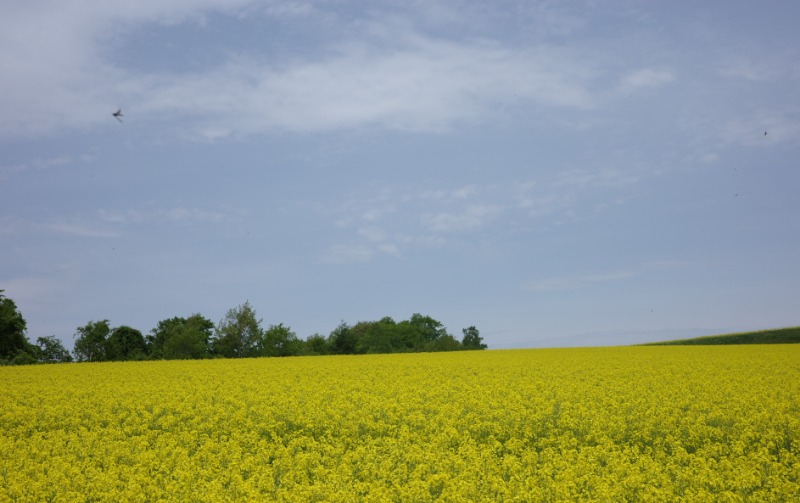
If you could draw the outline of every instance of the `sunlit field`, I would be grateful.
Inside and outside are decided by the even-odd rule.
[[[648,347],[459,352],[451,353],[166,362],[67,364],[0,368],[0,501],[411,501],[799,501],[800,487],[800,345],[772,346]]]

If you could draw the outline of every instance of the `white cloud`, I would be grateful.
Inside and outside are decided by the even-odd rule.
[[[60,217],[33,225],[33,227],[57,232],[57,233],[83,237],[107,238],[122,236],[130,227],[163,223],[174,224],[217,224],[229,221],[233,218],[233,214],[221,211],[184,207],[173,207],[171,208],[131,208],[122,210],[118,209],[100,209],[88,214],[80,214],[64,217]]]
[[[34,159],[26,162],[13,165],[0,167],[0,179],[7,178],[10,174],[20,173],[28,171],[36,171],[60,166],[71,163],[73,160],[70,155],[63,154],[54,157]]]
[[[544,107],[584,108],[594,106],[588,83],[592,73],[575,53],[553,48],[522,48],[485,40],[458,40],[433,37],[416,32],[412,23],[394,23],[391,15],[375,16],[349,35],[349,40],[336,39],[304,57],[271,57],[230,47],[228,61],[193,73],[144,72],[118,66],[113,50],[124,43],[135,43],[139,28],[151,23],[174,24],[193,22],[215,13],[232,14],[247,12],[251,2],[208,0],[200,2],[95,2],[91,3],[53,2],[33,8],[17,4],[0,9],[0,45],[11,48],[0,55],[0,73],[14,77],[0,82],[0,128],[0,136],[34,135],[100,124],[117,105],[136,112],[139,121],[169,119],[195,135],[213,139],[238,134],[250,134],[280,130],[304,133],[349,128],[374,127],[413,131],[443,131],[462,121],[481,120],[495,113],[499,106],[525,102]],[[269,15],[305,15],[318,8],[295,2],[272,2],[261,11]]]
[[[5,48],[0,54],[0,73],[5,76],[0,83],[0,136],[31,136],[72,128],[85,128],[104,121],[123,90],[130,88],[131,75],[114,65],[109,54],[118,41],[134,33],[133,27],[146,23],[177,23],[209,11],[233,11],[251,1],[229,0],[169,1],[146,0],[142,1],[122,0],[113,2],[68,0],[60,1],[44,1],[35,2],[0,2],[0,46]]]
[[[749,56],[739,54],[727,57],[719,66],[721,74],[725,77],[732,77],[757,82],[765,82],[779,80],[800,80],[800,66],[796,47],[788,47],[777,51],[778,53],[769,55],[761,54]]]
[[[334,53],[315,60],[307,59],[276,65],[245,57],[238,58],[221,67],[199,75],[161,75],[143,84],[138,106],[144,113],[177,114],[200,125],[198,131],[210,136],[283,130],[302,133],[373,126],[387,129],[429,132],[443,131],[462,121],[480,120],[492,114],[499,104],[525,99],[543,106],[570,107],[588,107],[592,103],[580,76],[570,74],[569,62],[557,61],[556,55],[519,53],[493,44],[478,43],[464,44],[415,36],[402,47],[382,47],[363,40],[341,45]]]
[[[563,211],[575,204],[577,198],[571,190],[565,190],[562,188],[540,185],[529,181],[521,183],[515,185],[511,192],[511,198],[516,208],[523,211],[529,218],[535,218]]]
[[[474,185],[465,185],[465,186],[448,189],[431,189],[423,191],[418,197],[425,200],[442,200],[465,199],[477,193],[477,187]]]
[[[621,88],[626,91],[630,91],[642,88],[650,88],[659,87],[671,82],[675,79],[674,73],[670,69],[656,68],[643,68],[628,73],[621,78]]]
[[[617,169],[613,168],[597,168],[593,169],[578,169],[566,171],[560,174],[554,182],[554,186],[595,187],[622,187],[636,183],[640,178],[640,176],[628,170]]]
[[[362,262],[369,261],[374,255],[374,251],[371,247],[363,245],[335,244],[331,246],[323,255],[321,259],[321,263],[332,264],[342,264],[356,262]]]
[[[448,187],[398,187],[372,188],[372,196],[367,196],[361,191],[348,197],[339,197],[332,205],[318,204],[316,210],[332,220],[338,231],[352,232],[353,244],[327,252],[328,262],[344,261],[335,257],[348,257],[352,260],[370,260],[385,254],[403,257],[409,250],[444,246],[453,239],[491,229],[492,233],[514,233],[527,226],[524,222],[542,220],[559,225],[579,219],[588,212],[595,214],[623,201],[620,197],[612,197],[640,181],[647,174],[637,175],[616,169],[565,171],[542,181],[519,181],[479,186],[471,184]],[[595,195],[600,191],[604,194],[599,203]],[[578,211],[579,204],[584,201],[590,201]]]
[[[541,292],[567,290],[578,289],[594,284],[620,281],[633,277],[635,273],[627,271],[605,273],[588,275],[575,275],[542,279],[529,282],[523,286],[523,290]]]
[[[266,12],[270,15],[281,17],[302,17],[310,15],[315,10],[314,6],[307,2],[275,2],[266,7]]]
[[[358,234],[364,237],[369,241],[376,242],[381,242],[385,241],[388,237],[388,233],[382,229],[372,226],[374,227],[364,227],[359,229]]]
[[[700,158],[703,163],[705,163],[710,164],[715,162],[719,159],[719,155],[717,153],[713,152],[703,154]]]
[[[98,210],[99,218],[104,222],[127,225],[164,222],[183,223],[199,222],[212,223],[219,223],[227,218],[226,214],[219,211],[182,207],[174,207],[170,208],[132,208],[125,210]]]
[[[778,108],[770,108],[764,107],[756,109],[749,113],[739,115],[723,122],[718,129],[719,140],[724,144],[736,144],[754,147],[770,147],[778,143],[787,143],[797,145],[800,141],[800,123],[794,118],[800,114],[800,108],[796,105],[788,105]]]
[[[600,273],[580,275],[569,275],[533,280],[523,285],[523,290],[537,292],[542,292],[579,289],[596,284],[622,281],[642,275],[652,274],[660,272],[690,267],[694,263],[681,259],[661,259],[630,267],[625,270],[612,271]]]
[[[466,206],[456,211],[441,212],[434,215],[424,216],[423,220],[426,226],[434,231],[447,233],[469,231],[477,230],[487,224],[501,213],[501,209],[498,205],[484,204]]]
[[[49,223],[46,227],[58,233],[82,237],[90,237],[101,238],[116,237],[121,234],[117,231],[112,229],[104,228],[95,224],[89,223],[62,221]]]

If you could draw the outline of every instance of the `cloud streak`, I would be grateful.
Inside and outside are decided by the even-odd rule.
[[[613,202],[620,203],[618,192],[628,189],[646,177],[646,173],[635,175],[617,170],[600,170],[594,173],[586,171],[566,171],[540,181],[514,181],[479,187],[471,184],[448,187],[420,188],[415,186],[374,188],[371,197],[361,193],[342,198],[331,204],[317,204],[314,210],[332,220],[338,236],[347,235],[347,245],[340,242],[331,245],[325,262],[369,261],[385,255],[401,257],[411,250],[442,247],[466,236],[516,234],[529,222],[565,224],[602,211]],[[615,197],[598,197],[598,193]],[[587,200],[596,201],[587,205]]]
[[[132,228],[159,225],[185,226],[190,225],[220,225],[228,223],[236,219],[234,214],[222,211],[190,207],[177,206],[164,208],[99,209],[89,214],[78,214],[70,216],[61,216],[38,222],[24,222],[19,219],[11,220],[7,219],[4,225],[0,225],[0,234],[6,226],[9,232],[19,232],[23,227],[29,230],[51,232],[71,236],[91,238],[115,238],[123,236]]]
[[[504,106],[525,103],[543,107],[587,109],[596,104],[589,89],[593,75],[581,55],[552,47],[523,48],[486,39],[455,40],[423,34],[389,14],[362,20],[354,34],[324,42],[312,57],[286,57],[231,45],[225,60],[199,73],[129,70],[117,64],[114,48],[135,41],[137,29],[155,23],[212,23],[220,16],[239,15],[242,23],[249,17],[268,15],[304,16],[317,9],[304,4],[273,2],[263,10],[247,9],[249,2],[221,2],[210,0],[198,3],[180,2],[104,3],[79,8],[65,1],[43,8],[4,7],[2,46],[13,48],[0,57],[0,71],[16,77],[0,84],[0,108],[10,111],[0,117],[0,136],[45,134],[71,127],[84,128],[99,124],[113,108],[124,103],[143,120],[175,120],[195,135],[213,139],[232,135],[284,131],[305,133],[354,128],[378,127],[390,130],[439,132],[465,121],[482,121]],[[34,44],[29,33],[38,33],[42,36]],[[220,40],[221,47],[232,42]]]
[[[651,262],[621,270],[614,270],[606,272],[579,275],[567,275],[533,280],[526,283],[522,286],[522,290],[532,292],[548,292],[574,290],[588,288],[594,285],[609,283],[614,283],[635,278],[642,275],[664,271],[683,269],[695,265],[691,262],[675,259],[665,259]]]
[[[671,70],[663,68],[643,68],[628,73],[622,77],[621,88],[626,91],[634,91],[638,89],[659,87],[669,83],[676,79],[674,74]]]
[[[236,57],[219,68],[200,75],[159,75],[142,82],[138,108],[149,114],[176,114],[195,124],[197,134],[210,138],[275,131],[305,133],[369,127],[416,132],[442,132],[462,122],[480,121],[492,115],[499,106],[525,102],[547,107],[590,108],[593,104],[584,75],[573,70],[578,66],[556,54],[518,52],[494,43],[476,42],[464,44],[412,34],[398,34],[397,38],[407,40],[401,47],[375,46],[371,40],[360,40],[340,45],[334,53],[315,60],[297,60],[277,65],[252,57]]]
[[[578,289],[601,283],[616,282],[634,277],[634,273],[629,271],[616,271],[612,272],[586,275],[576,275],[548,278],[532,281],[523,286],[523,290],[535,292],[543,292],[560,291]]]

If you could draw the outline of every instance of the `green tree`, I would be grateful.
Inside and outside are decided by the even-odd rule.
[[[457,351],[463,349],[462,343],[458,341],[455,337],[448,333],[435,340],[431,346],[433,351]]]
[[[37,344],[39,348],[39,353],[38,358],[41,363],[52,363],[71,362],[72,358],[68,351],[64,347],[60,340],[51,335],[51,336],[37,338]]]
[[[331,348],[327,339],[327,338],[320,334],[316,333],[314,335],[308,336],[303,345],[301,352],[301,354],[308,355],[326,355],[331,353]]]
[[[27,365],[39,363],[38,353],[38,349],[36,346],[32,346],[25,350],[20,350],[13,359],[11,363],[14,365]]]
[[[0,358],[5,359],[11,359],[20,351],[27,351],[30,346],[25,335],[27,328],[26,322],[13,300],[3,295],[4,290],[0,289]]]
[[[258,354],[265,356],[295,356],[299,354],[301,349],[301,342],[292,330],[282,324],[269,326],[263,333],[259,346]]]
[[[352,329],[356,336],[356,353],[368,353],[375,354],[396,352],[405,350],[405,343],[397,337],[397,323],[390,317],[385,317],[376,322],[358,322]]]
[[[448,334],[442,323],[430,317],[414,313],[408,323],[414,328],[415,332],[413,335],[412,346],[415,351],[429,351],[434,349],[436,341],[441,337]]]
[[[209,357],[210,351],[210,340],[213,333],[214,325],[212,321],[198,314],[194,314],[187,319],[172,335],[165,344],[164,349],[165,358],[176,359],[196,359]]]
[[[230,309],[216,327],[212,347],[215,353],[223,357],[234,358],[257,356],[258,344],[262,337],[261,320],[257,319],[255,311],[248,301],[236,308]]]
[[[356,335],[348,324],[343,321],[332,331],[328,339],[333,354],[354,354],[356,349]]]
[[[469,350],[480,350],[487,349],[487,345],[482,342],[483,341],[479,334],[479,330],[474,326],[470,326],[470,327],[462,329],[463,336],[462,341],[463,348]]]
[[[210,353],[210,341],[213,335],[214,323],[199,314],[194,314],[188,318],[178,317],[160,321],[147,338],[147,343],[151,357],[157,359],[196,359],[208,357]]]
[[[102,361],[106,359],[106,353],[107,339],[111,331],[108,320],[101,321],[90,321],[85,326],[76,328],[74,349],[73,352],[77,361],[82,362],[86,361],[91,362]]]
[[[146,355],[146,346],[143,334],[138,330],[128,326],[123,325],[112,330],[106,341],[106,348],[105,359],[118,361],[135,360],[143,359]]]

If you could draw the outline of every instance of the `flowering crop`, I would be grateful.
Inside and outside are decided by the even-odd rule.
[[[450,353],[56,365],[0,368],[0,501],[489,501],[800,501],[800,346],[780,346],[642,347],[461,352]]]

